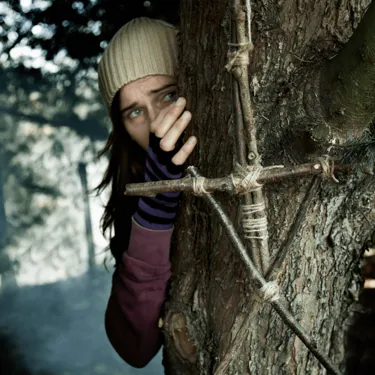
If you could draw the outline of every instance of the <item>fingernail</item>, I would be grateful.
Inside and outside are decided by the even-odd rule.
[[[176,106],[182,105],[184,103],[184,99],[185,98],[181,97],[176,101]]]
[[[190,145],[191,145],[195,144],[196,140],[195,138],[190,138],[187,143]]]
[[[187,111],[185,111],[181,117],[185,120],[186,120],[190,117],[190,113]]]

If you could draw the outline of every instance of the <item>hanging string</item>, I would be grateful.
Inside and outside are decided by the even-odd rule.
[[[322,168],[322,174],[323,178],[330,179],[332,179],[334,182],[339,183],[339,180],[335,177],[334,172],[334,160],[328,155],[324,155],[326,156],[320,157],[318,159]]]

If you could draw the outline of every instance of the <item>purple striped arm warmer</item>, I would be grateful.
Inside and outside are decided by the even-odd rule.
[[[172,228],[177,214],[179,200],[181,193],[179,192],[157,194],[155,197],[140,197],[137,210],[134,215],[136,222],[147,229],[156,230],[166,230]],[[176,154],[180,147],[177,146],[182,143],[179,141],[174,150],[169,152],[163,151],[160,147],[160,143],[161,139],[156,137],[154,133],[150,133],[150,140],[146,158],[145,181],[148,182],[164,180],[172,180],[181,178],[183,174],[183,165],[176,165],[171,162],[172,157]]]

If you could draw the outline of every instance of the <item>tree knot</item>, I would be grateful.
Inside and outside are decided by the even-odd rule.
[[[181,357],[187,360],[191,363],[195,363],[197,359],[197,348],[194,340],[189,330],[187,321],[185,316],[181,313],[173,313],[169,318],[169,323],[168,321],[169,329],[169,333],[176,348]]]

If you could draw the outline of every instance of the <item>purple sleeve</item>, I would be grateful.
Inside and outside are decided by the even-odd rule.
[[[171,237],[173,229],[158,231],[149,230],[140,226],[133,219],[128,251],[123,255],[122,262],[113,275],[112,291],[107,308],[105,322],[107,335],[112,345],[117,352],[126,362],[135,367],[144,367],[157,353],[161,346],[161,336],[158,322],[162,306],[166,297],[166,287],[171,274],[169,256]]]

